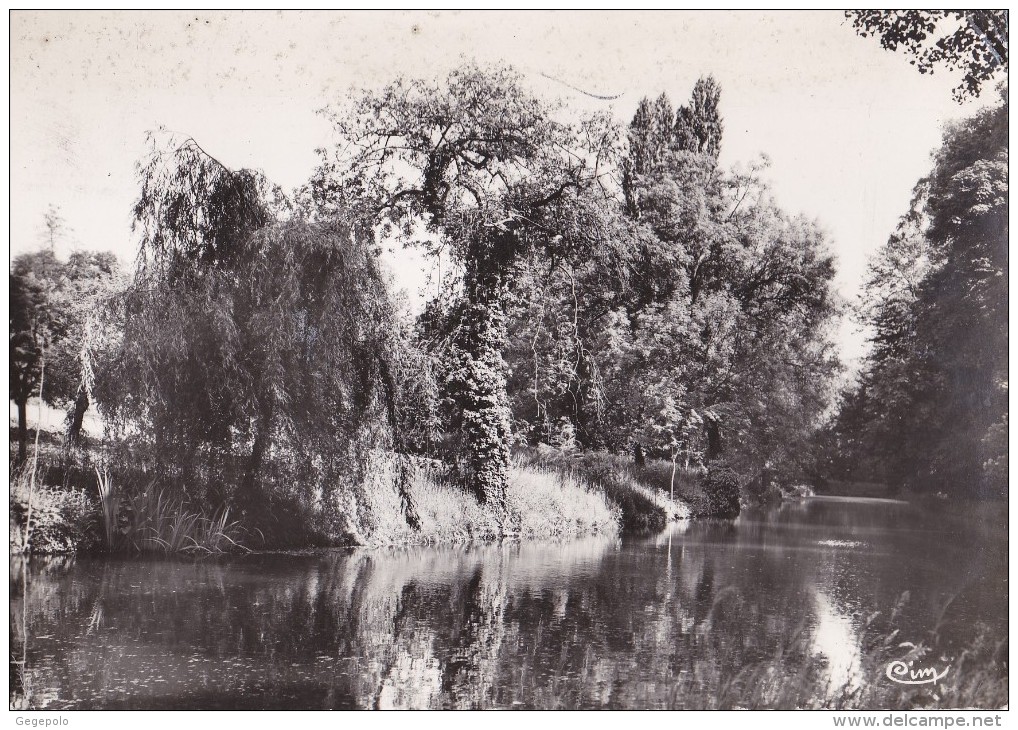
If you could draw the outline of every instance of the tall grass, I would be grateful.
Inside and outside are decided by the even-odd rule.
[[[617,507],[595,486],[577,477],[533,465],[520,458],[514,458],[511,464],[506,497],[508,516],[499,516],[488,506],[480,504],[472,493],[457,483],[440,463],[421,460],[415,469],[411,489],[420,522],[418,530],[408,527],[400,509],[399,497],[392,486],[392,464],[389,456],[381,452],[374,455],[367,482],[362,485],[347,485],[339,490],[337,509],[346,517],[346,529],[355,543],[369,545],[457,543],[515,537],[524,539],[566,537],[598,533],[616,533],[620,526],[620,515]]]
[[[621,523],[621,511],[597,486],[577,475],[537,468],[516,455],[511,462],[507,500],[518,535],[523,538],[560,537],[582,534],[618,531]]]
[[[672,468],[671,463],[648,461],[646,467],[638,467],[625,457],[599,452],[570,455],[554,450],[525,449],[518,452],[516,456],[531,467],[543,471],[558,473],[564,477],[580,480],[591,488],[602,493],[619,511],[621,525],[625,531],[636,532],[660,530],[670,521],[690,517],[689,501],[702,500],[695,473],[681,468],[676,474],[675,487],[676,499],[670,499]]]

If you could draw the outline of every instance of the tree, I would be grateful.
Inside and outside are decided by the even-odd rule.
[[[51,250],[20,255],[12,262],[11,283],[11,397],[19,409],[19,460],[24,458],[27,435],[26,401],[37,392],[42,357],[46,358],[46,376],[42,394],[44,400],[52,406],[63,407],[74,404],[68,420],[70,441],[77,439],[88,404],[88,397],[95,374],[100,328],[113,326],[108,317],[111,301],[121,287],[117,260],[112,253],[74,252],[66,262],[58,259]]]
[[[79,438],[84,418],[94,399],[93,392],[98,380],[117,377],[109,369],[112,357],[123,331],[122,294],[127,284],[114,253],[77,251],[71,254],[65,266],[64,285],[61,291],[62,306],[69,321],[65,334],[55,345],[47,376],[52,394],[59,393],[53,404],[68,408],[67,423],[67,444],[75,444]]]
[[[1008,10],[848,10],[846,14],[859,36],[877,36],[884,48],[896,52],[900,46],[921,73],[932,73],[938,64],[963,73],[963,80],[954,90],[955,98],[960,102],[979,95],[983,85],[1001,71],[1008,72]]]
[[[445,358],[445,391],[452,404],[449,429],[462,435],[466,450],[465,478],[478,496],[504,513],[512,418],[506,391],[507,366],[505,361],[510,309],[517,288],[520,265],[533,251],[554,260],[577,258],[616,245],[613,205],[608,196],[617,131],[607,118],[597,117],[573,123],[560,119],[559,108],[528,93],[520,76],[510,68],[484,69],[469,64],[453,71],[441,85],[402,79],[376,92],[366,92],[353,107],[329,113],[342,140],[335,154],[324,159],[312,185],[312,197],[318,207],[355,202],[370,221],[381,223],[407,241],[418,240],[421,226],[429,233],[428,250],[447,249],[462,268],[461,288]]]
[[[700,78],[694,86],[689,103],[679,108],[676,114],[674,138],[678,149],[705,155],[716,161],[719,155],[723,131],[723,122],[719,112],[721,89],[712,76]]]
[[[873,303],[862,310],[863,318],[873,329],[872,346],[857,388],[844,405],[836,428],[842,436],[834,448],[855,449],[873,462],[872,473],[894,486],[950,492],[968,489],[999,495],[1007,486],[1001,479],[1002,452],[1000,434],[1007,424],[1007,210],[1007,108],[1004,102],[948,129],[930,175],[917,184],[912,208],[871,264],[867,293]]]
[[[45,335],[45,294],[40,283],[31,277],[10,273],[10,312],[9,331],[11,399],[15,402],[18,412],[18,462],[23,463],[27,457],[28,428],[27,423],[27,401],[37,392],[42,366],[42,360]]]
[[[719,86],[709,77],[696,82],[689,103],[679,108],[671,136],[654,164],[631,178],[629,198],[636,201],[638,219],[652,230],[658,251],[636,279],[647,282],[661,276],[663,284],[640,296],[635,308],[640,314],[633,342],[646,357],[638,368],[653,374],[645,393],[661,388],[654,383],[671,384],[671,403],[681,403],[699,417],[669,419],[675,424],[700,423],[701,433],[686,433],[682,446],[695,462],[704,463],[725,456],[749,475],[772,469],[798,470],[801,460],[788,444],[799,444],[814,428],[828,401],[830,380],[836,369],[828,328],[836,310],[830,283],[835,269],[824,237],[812,222],[788,217],[774,205],[755,165],[746,173],[725,174],[716,167],[722,132]],[[643,408],[642,420],[658,412],[658,407]],[[658,307],[666,316],[653,315]]]
[[[630,146],[629,158],[634,174],[645,174],[658,164],[662,156],[670,147],[674,133],[675,119],[671,103],[666,94],[662,93],[654,102],[645,97],[640,101],[628,131]]]
[[[58,207],[50,205],[44,215],[44,223],[45,227],[44,238],[44,243],[52,254],[56,254],[56,243],[65,236],[67,232],[66,222],[61,215]]]
[[[230,504],[249,511],[249,521],[284,542],[316,534],[306,518],[316,510],[327,517],[339,483],[356,483],[372,448],[386,446],[397,462],[396,484],[408,523],[416,527],[417,517],[409,491],[409,453],[428,424],[427,369],[409,346],[406,325],[393,306],[377,259],[373,232],[356,218],[335,210],[315,217],[293,210],[285,196],[255,171],[228,169],[191,139],[170,139],[161,145],[154,140],[151,155],[140,168],[142,188],[135,212],[140,238],[139,270],[126,298],[125,332],[118,359],[121,376],[119,387],[102,390],[101,405],[113,423],[137,431],[154,457],[152,466],[159,481],[214,509]]]
[[[646,419],[661,409],[639,392],[672,381],[681,389],[684,381],[651,366],[652,352],[663,362],[681,363],[689,336],[681,323],[688,323],[690,262],[710,247],[703,242],[712,223],[710,207],[718,191],[715,160],[709,155],[680,149],[676,137],[677,122],[667,95],[641,101],[629,130],[629,155],[622,161],[624,197],[629,220],[616,248],[584,259],[529,266],[523,278],[526,303],[513,330],[512,358],[514,379],[511,384],[517,417],[527,424],[529,438],[538,440],[563,417],[571,421],[582,446],[625,451],[635,439],[651,435]],[[706,268],[700,260],[697,276],[704,275]],[[670,352],[660,341],[675,344]]]
[[[932,267],[921,286],[917,307],[917,336],[926,348],[923,359],[934,373],[930,398],[938,428],[924,465],[946,489],[956,489],[974,474],[980,475],[985,457],[981,447],[988,429],[1007,415],[1008,207],[1008,117],[1006,101],[949,130],[936,157],[924,207],[929,221],[925,234],[940,264]]]
[[[747,172],[727,173],[717,168],[720,139],[707,134],[702,145],[695,129],[720,130],[718,86],[708,79],[696,83],[690,102],[673,118],[667,97],[641,101],[629,130],[630,147],[624,184],[629,226],[626,247],[614,256],[530,264],[521,277],[522,302],[510,327],[510,393],[519,429],[532,441],[552,440],[562,418],[569,419],[583,447],[638,452],[698,466],[726,457],[752,477],[767,469],[789,473],[803,468],[802,447],[831,398],[830,382],[836,368],[828,327],[837,310],[830,284],[834,269],[824,236],[814,223],[785,215],[772,202],[756,166]]]

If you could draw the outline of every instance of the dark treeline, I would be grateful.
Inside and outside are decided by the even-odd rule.
[[[1006,86],[997,104],[947,129],[929,175],[918,182],[910,208],[872,262],[861,314],[872,333],[872,348],[856,384],[845,395],[839,416],[824,433],[828,474],[837,479],[872,481],[916,491],[998,497],[1007,493],[1008,375],[1007,371],[1008,235],[1008,118]]]

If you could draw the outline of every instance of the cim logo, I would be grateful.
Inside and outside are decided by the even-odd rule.
[[[919,669],[912,669],[911,662],[907,663],[896,659],[887,665],[886,676],[895,683],[907,685],[919,685],[935,683],[947,675],[949,667],[944,669],[939,675],[936,670],[930,667]]]

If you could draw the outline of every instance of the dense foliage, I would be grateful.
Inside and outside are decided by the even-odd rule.
[[[363,474],[371,452],[380,448],[396,456],[395,480],[407,525],[420,524],[409,485],[413,455],[442,459],[509,531],[517,529],[506,501],[512,447],[528,443],[630,454],[670,461],[669,495],[692,473],[721,458],[743,484],[799,472],[800,445],[815,426],[836,367],[826,330],[836,311],[830,288],[832,261],[817,225],[785,214],[773,203],[756,167],[730,173],[719,166],[723,129],[720,86],[710,77],[696,82],[688,102],[674,110],[666,96],[641,102],[627,131],[603,114],[579,118],[530,92],[515,70],[465,65],[437,84],[402,79],[326,112],[339,137],[307,184],[292,199],[254,170],[231,170],[190,139],[151,139],[151,152],[139,167],[140,192],[133,214],[140,252],[131,286],[100,306],[79,291],[69,297],[85,312],[105,311],[102,347],[67,336],[68,318],[42,319],[43,282],[76,278],[46,271],[108,265],[81,257],[64,266],[49,252],[26,258],[12,271],[14,400],[23,404],[37,383],[43,332],[51,348],[66,341],[89,357],[56,358],[46,396],[58,405],[74,403],[72,432],[93,398],[105,417],[111,462],[130,465],[117,478],[140,495],[163,494],[189,514],[222,514],[229,506],[276,541],[342,534],[349,491],[369,488]],[[415,322],[400,312],[377,261],[380,242],[413,244],[453,262],[443,289]],[[622,485],[614,502],[637,499]]]
[[[531,260],[527,273],[527,296],[512,329],[510,390],[520,431],[532,441],[577,440],[583,447],[652,454],[689,468],[726,456],[746,481],[799,471],[804,453],[797,447],[818,424],[836,367],[828,332],[836,308],[830,283],[835,270],[823,235],[813,222],[786,216],[772,201],[756,167],[744,173],[725,173],[717,164],[722,124],[718,111],[720,89],[712,79],[698,81],[688,104],[674,112],[666,96],[641,102],[630,127],[622,195],[631,231],[623,250],[608,258]]]
[[[1007,433],[1008,117],[1006,96],[1001,103],[947,129],[930,174],[918,183],[911,209],[872,263],[863,318],[872,327],[872,350],[856,387],[846,394],[838,419],[829,432],[829,471],[834,477],[872,480],[925,491],[1001,495],[1007,488]]]
[[[60,260],[51,249],[17,256],[12,263],[10,278],[10,366],[11,398],[18,408],[19,424],[18,429],[19,461],[26,457],[28,399],[41,395],[45,403],[62,408],[74,404],[68,417],[68,435],[72,441],[78,437],[97,377],[97,362],[104,358],[96,353],[110,347],[119,327],[115,319],[115,299],[124,286],[116,258],[112,253],[73,252],[67,260]]]
[[[109,255],[78,253],[64,263],[51,250],[17,258],[11,272],[12,399],[23,413],[33,391],[68,411],[71,441],[92,401],[98,404],[107,428],[103,460],[118,466],[113,484],[141,504],[159,494],[185,514],[210,522],[231,512],[274,542],[334,541],[363,531],[372,519],[366,492],[389,480],[407,530],[438,522],[415,506],[413,465],[427,463],[441,475],[434,490],[469,487],[488,521],[509,534],[524,529],[511,450],[527,445],[561,455],[555,474],[573,475],[571,463],[612,465],[597,487],[628,522],[648,526],[676,513],[674,498],[716,515],[737,513],[740,496],[766,495],[814,473],[818,446],[824,475],[946,490],[964,488],[975,476],[987,492],[1000,493],[1006,480],[1007,102],[949,130],[930,176],[917,185],[914,204],[872,266],[864,314],[874,333],[872,354],[856,388],[845,394],[837,418],[813,439],[831,406],[838,363],[831,340],[839,305],[833,290],[834,262],[819,224],[780,209],[765,183],[766,161],[728,170],[720,164],[724,127],[720,85],[704,77],[676,109],[666,95],[641,101],[628,128],[601,114],[580,118],[532,93],[514,70],[464,65],[440,83],[400,80],[328,111],[338,136],[308,183],[290,197],[253,170],[231,170],[188,138],[156,143],[139,168],[141,189],[134,213],[140,247],[134,279],[125,288]],[[381,246],[397,241],[448,261],[442,288],[414,320],[394,297],[378,258]]]
[[[350,216],[335,214],[314,219],[291,212],[286,199],[255,172],[229,170],[190,140],[157,147],[141,170],[143,189],[135,213],[141,237],[140,269],[127,295],[123,346],[116,357],[121,378],[102,403],[108,417],[125,437],[136,433],[153,477],[184,492],[189,499],[216,509],[232,503],[248,512],[250,523],[297,540],[313,530],[306,522],[315,514],[333,515],[335,487],[353,481],[371,448],[386,445],[407,453],[428,417],[427,370],[407,345],[406,326],[394,308],[378,263],[372,232]],[[409,523],[417,519],[406,491],[403,509]],[[315,506],[305,514],[295,514],[298,507]]]
[[[603,255],[618,243],[616,220],[606,195],[606,177],[611,174],[616,131],[608,119],[597,117],[575,122],[563,121],[555,108],[527,91],[518,73],[505,67],[488,71],[469,64],[452,72],[442,85],[401,79],[377,92],[366,92],[352,108],[329,112],[340,138],[336,154],[327,154],[310,187],[314,208],[327,209],[348,203],[404,241],[415,241],[426,234],[428,249],[448,252],[460,268],[456,295],[432,311],[438,320],[443,352],[440,364],[444,430],[450,438],[450,456],[458,462],[465,480],[481,499],[503,513],[512,437],[511,413],[506,390],[507,368],[505,358],[510,309],[518,287],[520,263],[531,255],[554,259]]]

